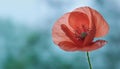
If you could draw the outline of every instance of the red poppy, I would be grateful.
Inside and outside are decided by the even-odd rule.
[[[78,8],[71,12],[64,14],[61,18],[57,20],[53,27],[52,31],[52,35],[54,43],[56,44],[62,49],[66,51],[90,51],[98,49],[105,45],[108,42],[104,40],[100,40],[94,41],[93,42],[94,38],[105,36],[108,33],[109,29],[109,27],[107,23],[101,15],[100,13],[93,9],[89,7],[81,7],[79,8]]]

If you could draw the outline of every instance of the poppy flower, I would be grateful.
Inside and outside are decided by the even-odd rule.
[[[93,9],[89,7],[79,7],[81,8],[77,8],[71,12],[69,12],[65,14],[56,21],[52,29],[52,36],[54,43],[60,47],[62,49],[66,51],[92,51],[100,48],[104,46],[107,42],[108,41],[102,40],[98,40],[94,41],[94,38],[102,37],[106,35],[108,33],[109,29],[109,27],[107,23],[100,13]]]

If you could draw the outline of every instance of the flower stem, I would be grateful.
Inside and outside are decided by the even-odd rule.
[[[89,66],[89,69],[92,69],[92,65],[90,61],[89,52],[87,52],[87,58]]]

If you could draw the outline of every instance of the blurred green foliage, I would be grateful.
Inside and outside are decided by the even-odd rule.
[[[18,26],[14,25],[12,21],[8,19],[9,20],[2,20],[4,19],[0,20],[1,31],[0,31],[2,34],[0,35],[4,37],[1,38],[4,38],[6,40],[6,44],[4,46],[6,49],[6,57],[3,61],[3,69],[73,69],[77,67],[78,68],[82,68],[80,67],[87,68],[86,65],[82,65],[85,63],[83,62],[81,62],[80,66],[78,61],[80,59],[77,57],[72,57],[75,58],[71,61],[67,62],[65,60],[69,59],[69,57],[67,58],[62,56],[59,55],[61,54],[54,53],[56,52],[52,50],[51,44],[50,40],[51,40],[50,32],[44,31],[31,31],[22,26]],[[82,58],[84,59],[83,56]],[[61,58],[63,57],[63,59]]]

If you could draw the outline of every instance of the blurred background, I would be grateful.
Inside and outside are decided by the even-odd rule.
[[[108,44],[106,45],[102,48],[98,50],[94,51],[90,53],[91,60],[93,67],[93,69],[120,69],[120,30],[119,32],[120,26],[120,1],[118,0],[67,0],[0,0],[0,69],[88,69],[88,65],[86,57],[86,54],[83,52],[66,52],[62,50],[57,46],[53,43],[51,35],[52,27],[55,21],[66,12],[69,12],[76,8],[83,6],[89,6],[95,9],[101,13],[104,17],[108,23],[110,27],[110,30],[108,35],[102,38],[108,41]]]

